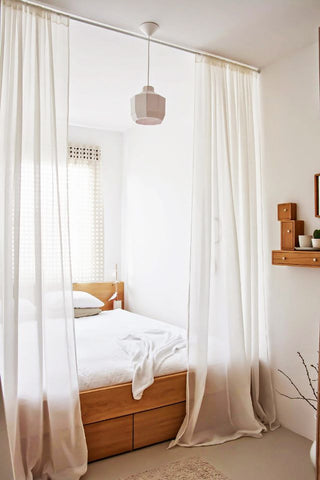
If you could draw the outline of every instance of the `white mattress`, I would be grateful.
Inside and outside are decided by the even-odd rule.
[[[177,348],[171,348],[170,353],[166,354],[165,358],[152,364],[154,376],[164,375],[187,370],[186,349],[186,332],[182,328],[123,310],[118,309],[102,312],[100,315],[75,319],[75,327],[79,385],[80,391],[123,383],[132,381],[136,368],[133,359],[134,354],[137,360],[137,340],[152,338],[152,351],[159,351],[165,347],[166,339],[171,339],[172,346],[176,338],[181,340],[177,343]],[[146,351],[140,351],[138,357],[138,362],[146,358]],[[130,338],[124,339],[128,334]],[[150,350],[147,355],[150,357]]]

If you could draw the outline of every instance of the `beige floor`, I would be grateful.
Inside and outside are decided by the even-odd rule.
[[[167,443],[163,443],[108,459],[93,463],[89,465],[88,472],[82,479],[89,480],[116,480],[124,478],[131,474],[136,473],[188,456],[200,456],[206,458],[218,469],[229,476],[231,480],[315,480],[315,475],[309,459],[309,453],[311,442],[283,428],[264,434],[263,439],[244,438],[218,446],[187,448],[177,447],[167,451]]]

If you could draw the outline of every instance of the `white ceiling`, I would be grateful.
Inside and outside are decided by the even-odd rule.
[[[46,0],[46,2],[71,12],[140,33],[138,27],[143,21],[153,20],[161,25],[155,37],[171,42],[211,52],[256,66],[262,67],[292,52],[317,40],[317,31],[320,24],[320,0],[108,0]],[[146,56],[146,41],[73,21],[70,28],[71,46],[70,97],[70,124],[122,131],[133,126],[130,114],[130,97],[140,91],[145,82]],[[161,95],[167,96],[167,122],[176,115],[182,102],[192,102],[190,91],[194,59],[192,55],[162,46],[153,44],[151,48],[151,83]]]
[[[138,31],[138,27],[142,22],[150,20],[159,23],[161,28],[155,36],[164,40],[208,51],[260,67],[264,66],[297,49],[316,41],[317,37],[317,29],[320,24],[320,0],[112,0],[46,0],[47,3],[78,14],[134,31]]]

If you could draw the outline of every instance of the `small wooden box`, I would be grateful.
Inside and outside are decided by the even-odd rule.
[[[278,204],[278,219],[279,221],[290,220],[296,220],[297,210],[297,204],[295,203],[285,203],[283,204]]]
[[[294,250],[294,246],[298,246],[298,236],[304,234],[304,221],[294,220],[281,221],[281,250]]]

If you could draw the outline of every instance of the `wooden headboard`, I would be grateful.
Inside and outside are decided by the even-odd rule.
[[[73,283],[73,290],[78,291],[83,291],[95,296],[105,304],[102,310],[113,310],[113,301],[107,301],[112,296],[115,291],[115,284],[111,282],[97,282],[95,283]],[[122,308],[124,308],[124,283],[119,281],[118,285],[118,296],[117,300],[122,300]]]

